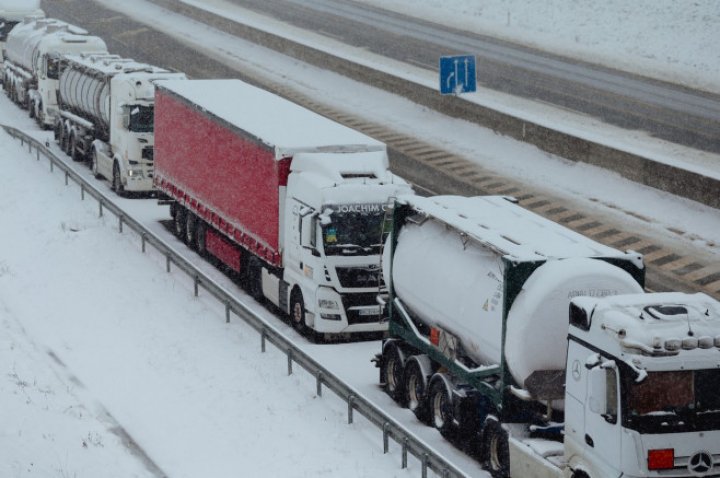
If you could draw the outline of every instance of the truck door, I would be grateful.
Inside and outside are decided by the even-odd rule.
[[[588,371],[587,390],[585,408],[585,430],[584,437],[586,458],[595,470],[603,470],[601,476],[619,476],[619,470],[621,462],[621,439],[619,387],[619,375],[615,362],[606,360],[599,357],[597,364]]]

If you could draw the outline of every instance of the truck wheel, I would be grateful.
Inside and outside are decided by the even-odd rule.
[[[306,332],[305,314],[304,301],[301,293],[297,288],[291,293],[290,308],[290,320],[292,327],[302,334]]]
[[[394,343],[390,343],[384,348],[382,362],[383,366],[381,370],[381,381],[384,385],[386,393],[398,403],[404,406],[404,400],[405,396],[403,388],[404,365],[404,357],[402,351]]]
[[[28,110],[28,114],[31,119],[36,119],[36,103],[35,101],[31,101]]]
[[[55,141],[59,144],[60,144],[62,135],[62,122],[58,121],[56,121],[54,125],[53,134]]]
[[[63,136],[64,140],[63,145],[63,150],[69,157],[71,154],[72,150],[72,146],[73,134],[69,132],[66,131],[64,135]]]
[[[118,196],[124,196],[125,192],[124,193],[124,188],[121,181],[119,167],[116,162],[113,167],[112,188]]]
[[[96,179],[101,179],[104,177],[99,173],[98,164],[98,155],[97,150],[93,149],[92,156],[91,170],[93,175]]]
[[[414,413],[418,420],[424,423],[429,423],[428,390],[428,373],[430,369],[430,363],[428,357],[424,355],[419,356],[415,355],[408,359],[405,367],[403,384],[405,392],[405,396],[408,409]]]
[[[443,436],[447,437],[451,435],[454,430],[454,413],[452,393],[452,385],[448,378],[442,373],[436,373],[430,381],[430,389],[428,399],[430,406],[432,424]]]
[[[185,227],[184,242],[192,249],[197,250],[196,245],[196,239],[197,217],[193,213],[188,210],[185,214]]]
[[[78,162],[85,160],[82,153],[79,149],[77,143],[77,138],[74,134],[72,137],[70,148],[70,154],[73,161]]]
[[[207,257],[208,253],[206,243],[206,233],[207,225],[202,219],[198,218],[196,223],[195,234],[195,242],[199,255],[203,257]]]
[[[186,231],[185,230],[186,224],[185,217],[186,211],[183,207],[176,203],[175,209],[174,220],[174,233],[180,240],[184,239]]]
[[[493,478],[510,478],[508,434],[497,419],[491,416],[486,419],[482,432],[482,445],[481,458],[483,466],[490,473]]]

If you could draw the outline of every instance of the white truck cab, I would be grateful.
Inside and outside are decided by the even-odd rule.
[[[720,305],[705,294],[656,293],[610,297],[600,300],[587,297],[574,299],[571,309],[571,319],[566,376],[565,457],[573,475],[594,478],[625,477],[720,477]]]
[[[297,287],[302,295],[290,295],[290,312],[292,320],[304,320],[306,326],[318,333],[332,334],[385,331],[388,324],[379,320],[381,311],[376,299],[379,290],[384,287],[380,267],[380,260],[383,241],[384,206],[390,197],[412,193],[407,182],[389,171],[386,151],[383,147],[380,151],[345,153],[299,153],[294,156],[287,186],[284,224],[282,228],[284,239],[283,262],[285,266],[284,278],[290,292]],[[298,301],[304,302],[305,314],[294,315]]]

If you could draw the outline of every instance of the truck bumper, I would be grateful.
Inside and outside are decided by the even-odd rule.
[[[131,192],[150,192],[154,190],[152,178],[144,177],[125,177],[123,180],[123,185],[126,191]]]
[[[340,294],[334,290],[326,287],[320,287],[318,291],[315,311],[311,311],[314,319],[312,327],[316,332],[332,334],[347,334],[385,332],[388,330],[388,322],[382,319],[381,308],[376,302],[376,293]],[[329,302],[337,304],[338,308],[321,308],[320,304]]]

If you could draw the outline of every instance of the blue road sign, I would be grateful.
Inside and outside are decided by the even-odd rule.
[[[449,56],[440,58],[440,94],[458,94],[471,92],[475,92],[477,88],[476,75],[476,64],[475,57],[470,54],[465,56]]]

